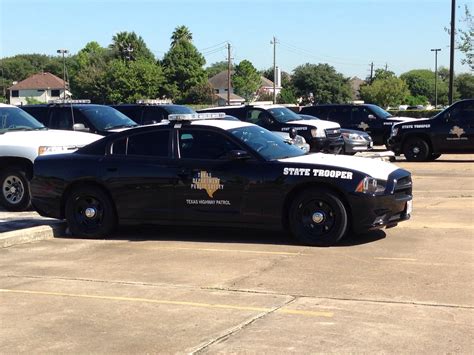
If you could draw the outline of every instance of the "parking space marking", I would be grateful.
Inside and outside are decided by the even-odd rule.
[[[167,247],[155,246],[151,247],[147,246],[146,249],[163,250],[182,250],[197,251],[220,252],[226,252],[247,253],[256,254],[279,255],[288,255],[292,256],[299,255],[306,255],[299,252],[285,252],[259,251],[253,250],[231,249],[207,248],[202,248],[180,247]]]
[[[212,304],[195,302],[181,301],[160,300],[143,298],[112,296],[89,295],[43,291],[24,290],[4,289],[0,289],[0,293],[11,293],[36,295],[51,296],[75,298],[106,300],[117,301],[160,304],[167,305],[185,306],[218,309],[263,312],[272,312],[293,315],[298,315],[310,317],[318,317],[333,318],[333,312],[321,311],[313,311],[289,309],[280,309],[260,307],[238,306],[222,304]]]
[[[379,260],[397,261],[416,261],[419,259],[409,258],[400,258],[382,257],[374,257],[374,259]]]

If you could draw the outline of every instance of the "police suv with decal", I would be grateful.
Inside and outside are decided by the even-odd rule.
[[[15,106],[0,103],[0,204],[10,211],[19,211],[27,209],[30,204],[30,193],[29,182],[33,174],[33,162],[38,155],[54,154],[72,152],[92,142],[101,138],[101,136],[89,133],[49,130],[27,113]]]
[[[393,126],[392,132],[389,141],[389,147],[397,154],[403,153],[408,161],[428,161],[437,159],[441,154],[452,153],[460,154],[467,153],[474,153],[474,98],[457,102],[435,116],[428,119],[420,119],[409,122],[399,123]]]
[[[277,229],[287,228],[299,242],[310,245],[332,245],[349,232],[360,233],[373,229],[396,226],[398,222],[409,219],[412,209],[412,183],[410,173],[390,163],[364,158],[319,153],[307,154],[266,129],[250,123],[235,120],[213,119],[225,117],[215,114],[169,115],[170,121],[131,129],[106,137],[83,148],[72,154],[40,157],[36,159],[32,184],[33,205],[41,215],[66,220],[73,235],[95,237],[109,235],[118,224],[145,223],[250,227]]]
[[[315,120],[304,119],[300,116],[286,107],[279,105],[242,105],[240,106],[231,106],[217,107],[200,110],[197,112],[224,112],[229,115],[236,117],[240,120],[256,124],[271,131],[276,131],[289,132],[292,128],[296,130],[298,134],[303,137],[310,146],[311,151],[319,151],[335,153],[341,153],[343,149],[344,143],[339,124],[335,122],[330,122],[314,119]]]

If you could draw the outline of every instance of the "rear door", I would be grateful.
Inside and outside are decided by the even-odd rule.
[[[357,130],[364,131],[370,135],[376,144],[383,144],[385,132],[390,132],[391,127],[384,128],[383,120],[378,117],[368,108],[364,106],[354,106],[352,109],[352,117],[351,128]]]

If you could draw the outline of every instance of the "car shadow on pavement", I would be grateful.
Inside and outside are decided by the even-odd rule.
[[[255,244],[269,245],[270,244],[276,245],[303,246],[293,239],[289,233],[284,231],[277,231],[242,228],[224,228],[195,226],[191,227],[187,226],[142,225],[138,226],[122,226],[112,235],[104,238],[108,240],[121,240],[133,242],[162,241],[216,243]],[[386,234],[380,230],[376,230],[360,235],[349,234],[333,247],[347,247],[371,243],[385,238]],[[70,236],[64,236],[67,238],[74,238]]]

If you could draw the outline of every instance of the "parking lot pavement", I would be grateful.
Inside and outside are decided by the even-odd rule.
[[[427,163],[396,162],[412,172],[414,181],[414,214],[411,220],[389,230],[372,232],[357,238],[352,236],[336,247],[314,248],[294,245],[286,234],[242,229],[228,230],[204,228],[147,227],[122,230],[107,240],[92,240],[61,238],[0,249],[0,352],[168,352],[265,352],[269,353],[300,352],[474,353],[474,264],[473,251],[474,155],[464,156],[444,156],[438,161]]]
[[[0,205],[0,233],[14,231],[37,226],[45,225],[49,225],[53,224],[57,222],[56,220],[39,216],[34,210],[30,210],[22,212],[11,212],[7,211]]]

